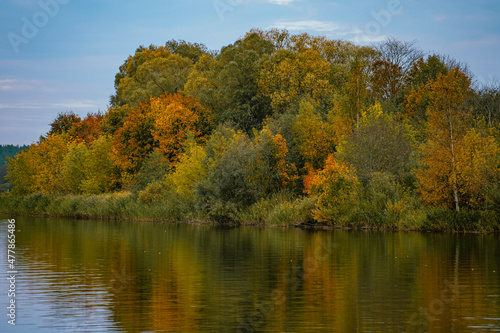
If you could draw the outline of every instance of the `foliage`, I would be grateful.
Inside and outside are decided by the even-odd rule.
[[[182,197],[191,201],[194,199],[194,186],[206,177],[208,171],[206,161],[207,154],[205,150],[201,145],[197,144],[192,134],[188,139],[184,153],[181,155],[180,160],[175,169],[175,172],[170,175],[167,182],[171,182],[176,192]]]
[[[374,104],[363,116],[360,122],[360,126],[357,128],[341,142],[337,150],[337,157],[341,160],[354,167],[358,176],[361,181],[367,181],[373,178],[375,173],[387,173],[393,175],[400,183],[410,173],[414,164],[412,161],[413,144],[410,130],[404,124],[397,121],[391,116],[383,113],[380,104]]]
[[[158,142],[159,151],[166,155],[169,161],[175,164],[178,160],[181,149],[190,132],[198,142],[204,142],[211,131],[212,125],[211,113],[193,98],[177,95],[166,95],[160,98],[152,99],[150,103],[152,117],[154,120],[154,126],[151,133],[155,141]]]
[[[334,152],[338,141],[335,129],[333,123],[324,119],[316,110],[313,104],[307,101],[302,101],[300,105],[300,110],[293,125],[293,133],[297,143],[297,147],[308,168],[309,166],[317,170],[323,167],[328,156]]]
[[[332,222],[338,224],[343,224],[347,222],[349,210],[356,200],[359,189],[359,182],[353,170],[352,170],[344,164],[337,162],[333,155],[330,155],[327,160],[324,169],[318,172],[314,177],[311,183],[310,189],[308,191],[311,196],[316,199],[316,208],[314,211],[314,218],[320,222]]]
[[[150,184],[163,181],[164,177],[168,174],[170,170],[168,161],[163,154],[161,154],[157,149],[149,154],[142,164],[141,168],[138,174],[137,173],[136,181],[133,185],[132,189],[132,193],[136,194],[140,191],[145,190]]]
[[[42,141],[37,145],[33,144],[28,150],[23,151],[17,155],[15,159],[8,157],[8,173],[7,177],[11,183],[15,185],[13,192],[19,194],[29,194],[38,192],[49,193],[57,193],[63,191],[62,171],[63,172],[62,162],[68,150],[67,141],[64,135],[52,134]]]
[[[166,94],[174,94],[183,89],[184,85],[193,66],[193,61],[189,58],[171,52],[167,47],[151,45],[149,48],[139,47],[134,56],[130,56],[120,68],[120,72],[115,76],[115,82],[116,94],[111,97],[111,104],[114,106],[122,106],[127,104],[134,108],[138,107],[141,102],[152,97],[159,97]],[[170,48],[179,48],[179,45],[176,46],[170,43]]]
[[[429,139],[422,149],[424,167],[417,174],[420,184],[423,201],[441,207],[454,207],[456,211],[460,211],[462,186],[459,182],[459,168],[462,158],[459,151],[464,144],[464,138],[467,132],[467,128],[472,125],[470,111],[464,103],[471,92],[469,79],[456,68],[447,75],[440,74],[436,80],[431,82],[426,86],[429,92],[430,103],[427,109]],[[470,151],[470,147],[465,149]]]
[[[265,31],[254,29],[241,38],[218,51],[210,51],[202,44],[171,40],[163,46],[140,47],[123,63],[115,77],[115,91],[108,112],[89,113],[82,118],[70,111],[58,115],[45,136],[22,151],[8,149],[10,157],[6,166],[0,166],[0,178],[6,171],[9,184],[0,184],[0,191],[12,188],[11,193],[0,196],[0,204],[14,212],[102,218],[199,219],[226,223],[239,222],[276,225],[297,225],[315,222],[357,227],[497,231],[500,211],[500,141],[498,83],[472,89],[472,76],[467,65],[447,56],[433,54],[425,57],[414,41],[407,42],[391,37],[369,47],[304,33],[294,35],[285,30],[273,29]]]
[[[217,124],[232,122],[239,128],[250,134],[253,128],[261,128],[262,121],[271,114],[270,99],[260,94],[255,75],[262,58],[273,51],[272,44],[262,39],[256,34],[251,34],[231,45],[224,47],[215,59],[206,55],[201,57],[191,74],[185,88],[187,94],[197,98],[205,106],[212,110]]]
[[[290,50],[281,49],[272,55],[266,57],[263,61],[259,74],[258,83],[261,93],[271,99],[273,108],[279,112],[283,112],[304,98],[308,98],[318,105],[320,102],[329,103],[333,88],[330,81],[331,75],[331,68],[329,63],[323,59],[317,51],[310,49],[305,49],[299,52],[295,52]]]

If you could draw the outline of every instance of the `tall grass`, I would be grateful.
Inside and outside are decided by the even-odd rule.
[[[129,193],[119,193],[96,195],[59,195],[38,193],[22,197],[10,195],[0,195],[0,211],[6,213],[29,215],[40,215],[61,217],[116,220],[123,219],[175,220],[181,220],[190,215],[182,210],[182,206],[178,201],[172,200],[166,200],[151,204],[145,204],[138,201],[136,197]]]
[[[188,221],[203,221],[225,223],[194,209],[196,205],[173,193],[164,193],[161,199],[150,201],[129,193],[117,193],[97,195],[61,195],[38,193],[22,197],[6,194],[0,195],[0,212],[4,213],[26,215],[36,215],[92,219],[119,220]],[[372,200],[368,201],[361,200],[350,207],[349,213],[340,219],[320,224],[341,227],[410,230],[421,230],[466,232],[500,232],[500,215],[495,211],[463,210],[459,212],[442,209],[428,209],[417,200],[398,200],[391,204],[380,205]],[[315,200],[308,197],[300,197],[288,192],[279,192],[246,208],[237,210],[233,223],[238,224],[276,226],[297,226],[306,223],[315,225],[314,214],[316,209]]]

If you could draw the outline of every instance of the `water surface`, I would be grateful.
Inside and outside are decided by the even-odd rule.
[[[215,227],[171,224],[24,218],[16,218],[16,327],[7,324],[8,289],[6,252],[7,248],[7,221],[0,222],[0,256],[2,273],[0,283],[2,318],[0,332],[315,332],[500,332],[500,239],[498,235],[467,235],[457,234],[318,231],[248,227],[229,229]]]

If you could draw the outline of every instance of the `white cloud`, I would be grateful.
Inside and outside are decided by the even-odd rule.
[[[331,21],[303,20],[305,21],[296,21],[282,22],[276,23],[274,27],[281,29],[286,29],[291,31],[295,31],[299,30],[301,31],[310,30],[324,32],[330,32],[339,31],[343,29],[341,25],[335,22]]]
[[[462,41],[454,43],[455,46],[462,47],[470,47],[489,46],[500,45],[500,37],[498,36],[492,36],[490,37],[472,41]]]
[[[334,38],[340,36],[345,39],[350,40],[356,43],[372,43],[384,40],[388,36],[381,34],[370,34],[358,27],[347,25],[332,21],[305,20],[303,21],[284,21],[276,23],[271,28],[285,29],[291,31],[318,32],[327,34]]]
[[[39,80],[30,80],[15,78],[0,78],[0,92],[7,92],[34,91],[53,92],[54,89],[49,88]]]
[[[75,111],[79,109],[97,109],[100,103],[98,101],[84,100],[61,100],[63,101],[51,102],[45,102],[35,103],[31,102],[21,103],[0,103],[0,109],[8,109],[17,110],[22,109],[26,110],[35,109],[59,110],[66,109],[71,109]]]
[[[288,5],[295,1],[296,0],[268,0],[269,3],[271,3],[279,5]]]

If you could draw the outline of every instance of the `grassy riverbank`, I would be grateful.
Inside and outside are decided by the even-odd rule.
[[[120,193],[96,195],[59,195],[38,193],[27,196],[16,196],[9,194],[0,195],[0,212],[6,214],[78,218],[85,219],[166,221],[211,223],[225,225],[249,225],[290,227],[339,228],[390,230],[407,230],[465,232],[500,232],[500,220],[498,214],[492,211],[463,210],[459,213],[450,210],[419,208],[403,214],[390,214],[386,211],[361,211],[359,207],[353,207],[352,213],[336,222],[319,222],[314,220],[315,201],[306,197],[295,198],[288,193],[280,193],[246,208],[233,213],[230,217],[215,216],[198,211],[192,204],[173,195],[158,202],[146,203],[129,193]]]

